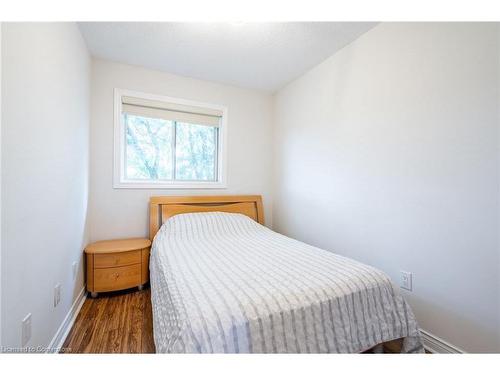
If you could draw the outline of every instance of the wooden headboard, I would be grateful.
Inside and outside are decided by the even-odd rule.
[[[178,214],[198,212],[214,212],[214,211],[244,214],[263,225],[264,223],[264,215],[261,196],[257,195],[237,195],[233,196],[155,196],[150,198],[150,214],[149,237],[152,240],[163,223],[169,218]]]

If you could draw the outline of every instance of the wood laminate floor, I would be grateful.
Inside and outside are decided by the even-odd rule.
[[[128,291],[99,294],[95,299],[88,297],[82,307],[61,351],[65,353],[154,353],[155,349],[153,337],[151,301],[151,296],[149,287],[141,291]]]

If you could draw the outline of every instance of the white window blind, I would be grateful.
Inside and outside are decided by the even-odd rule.
[[[187,105],[150,100],[134,97],[122,96],[122,112],[133,115],[154,118],[158,118],[170,121],[182,122],[200,125],[219,127],[222,116],[222,111],[214,109],[200,107]]]

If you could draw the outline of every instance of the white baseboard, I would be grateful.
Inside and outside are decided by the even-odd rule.
[[[50,343],[46,351],[48,353],[57,353],[63,345],[75,321],[82,306],[86,299],[86,290],[85,285],[78,295],[66,316]]]
[[[452,354],[465,353],[465,351],[428,332],[422,329],[420,330],[423,341],[424,347],[427,351],[433,353],[440,354]]]

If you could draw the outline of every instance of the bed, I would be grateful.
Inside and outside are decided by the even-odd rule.
[[[417,323],[409,306],[384,273],[372,267],[281,235],[265,227],[261,196],[215,196],[211,197],[152,197],[150,201],[150,236],[153,241],[150,264],[150,272],[154,338],[157,352],[164,353],[359,353],[399,339],[401,353],[419,353],[424,351]]]

